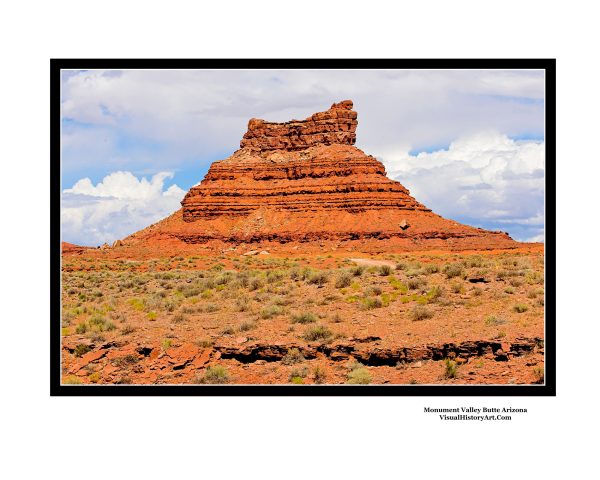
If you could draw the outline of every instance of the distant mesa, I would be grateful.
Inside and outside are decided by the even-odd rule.
[[[182,208],[167,218],[126,238],[118,248],[185,249],[191,246],[222,249],[234,248],[242,243],[250,251],[276,246],[306,250],[327,248],[370,251],[495,249],[515,248],[520,245],[504,233],[470,227],[441,217],[416,200],[401,183],[387,178],[383,163],[354,146],[356,141],[357,115],[350,100],[345,100],[303,120],[276,123],[258,119],[251,119],[237,151],[227,159],[214,162],[202,182],[189,190],[181,203]]]

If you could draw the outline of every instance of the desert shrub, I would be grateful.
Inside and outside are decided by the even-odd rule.
[[[97,372],[93,372],[95,373],[90,374],[88,378],[89,379],[91,383],[98,383],[100,379],[100,374]]]
[[[434,313],[428,308],[423,305],[415,305],[411,311],[410,317],[414,321],[420,321],[428,319],[433,317]]]
[[[399,262],[398,264],[397,262],[395,269],[398,270],[406,270],[408,268],[408,264],[403,262]]]
[[[371,286],[366,289],[365,291],[365,295],[367,296],[374,295],[372,296],[377,296],[382,294],[382,288],[378,286],[374,285],[376,286]]]
[[[250,291],[254,291],[259,289],[263,287],[264,286],[264,282],[262,278],[258,277],[254,277],[249,280],[248,284],[248,288]]]
[[[240,312],[243,312],[248,310],[250,306],[250,301],[247,296],[244,296],[237,298],[235,302],[235,309]]]
[[[326,284],[328,280],[328,273],[324,271],[316,271],[318,272],[313,272],[308,278],[308,280],[307,280],[309,284],[318,285],[320,286]]]
[[[277,305],[271,305],[262,309],[260,313],[261,318],[265,319],[269,319],[281,314],[282,314],[283,310],[283,308]]]
[[[474,296],[481,296],[483,292],[483,291],[481,288],[477,287],[473,287],[471,291],[471,294]]]
[[[446,359],[444,363],[444,377],[450,379],[455,378],[457,377],[458,369],[457,363],[453,360],[449,359]]]
[[[479,268],[483,266],[484,266],[484,260],[482,256],[478,255],[473,255],[475,256],[470,256],[463,260],[463,264],[464,264],[466,268]]]
[[[239,325],[238,330],[241,332],[245,332],[253,329],[256,328],[256,323],[251,321],[244,321]]]
[[[506,320],[500,317],[496,317],[495,315],[488,315],[485,320],[485,324],[491,326],[496,326],[504,324],[508,323],[507,322]]]
[[[72,385],[81,384],[83,383],[81,379],[73,375],[72,375],[65,377],[62,382],[62,384],[70,384]]]
[[[538,366],[533,369],[534,376],[536,385],[537,384],[543,384],[545,375],[544,374],[544,368],[539,366]]]
[[[528,309],[528,305],[520,303],[521,304],[518,304],[514,305],[513,310],[517,313],[523,313],[527,311]]]
[[[172,339],[168,338],[166,338],[162,340],[161,345],[163,349],[167,349],[171,347],[172,345]]]
[[[273,296],[272,303],[275,305],[282,306],[289,305],[291,302],[291,300],[282,296],[275,296],[274,298]],[[281,289],[280,292],[281,294]]]
[[[375,297],[373,298],[369,297],[362,300],[362,304],[361,305],[363,309],[367,310],[384,307],[383,306],[383,302],[379,297]]]
[[[156,320],[157,318],[157,313],[153,311],[147,313],[147,318],[152,321]]]
[[[464,287],[461,283],[457,282],[453,282],[451,285],[451,289],[453,293],[458,294],[463,292],[464,288]]]
[[[233,278],[233,272],[232,272],[227,271],[223,272],[214,279],[214,283],[217,285],[225,285],[229,283],[230,283]]]
[[[88,328],[87,324],[84,322],[82,322],[77,325],[75,329],[75,333],[80,334],[84,334],[87,332]]]
[[[226,384],[229,380],[229,374],[227,370],[224,366],[218,365],[210,366],[206,369],[201,377],[197,377],[197,383],[204,384]]]
[[[379,275],[383,276],[387,276],[391,274],[392,270],[392,267],[389,265],[381,265],[378,270]]]
[[[290,373],[289,378],[290,382],[297,384],[301,384],[303,383],[303,379],[308,375],[308,369],[307,367],[304,367],[300,368],[294,368]]]
[[[203,306],[199,308],[202,312],[211,313],[215,312],[219,310],[219,306],[217,304],[213,303],[208,303]]]
[[[345,288],[350,286],[352,282],[352,275],[350,272],[346,271],[341,271],[336,278],[335,283],[335,287],[338,288]]]
[[[422,272],[425,274],[431,274],[438,273],[439,271],[439,266],[435,264],[427,264],[422,268]]]
[[[91,347],[89,345],[83,344],[77,344],[74,350],[74,354],[76,357],[80,357],[85,354],[91,351]]]
[[[326,326],[319,325],[312,327],[305,331],[303,338],[308,341],[312,341],[325,340],[331,337],[333,334]]]
[[[283,279],[285,277],[285,273],[283,271],[279,270],[272,270],[267,273],[266,281],[271,284]]]
[[[525,274],[525,281],[529,284],[543,284],[544,282],[544,276],[543,272],[529,271]]]
[[[186,321],[188,316],[183,313],[179,313],[175,315],[174,315],[172,319],[172,322],[176,324],[182,323]]]
[[[434,285],[427,293],[426,296],[427,300],[431,302],[434,302],[440,299],[444,294],[444,288],[438,285]]]
[[[325,371],[320,367],[316,366],[313,371],[313,375],[314,383],[317,384],[321,384],[325,383],[326,375]]]
[[[196,340],[196,345],[202,348],[209,348],[213,346],[213,341],[210,339],[201,339],[197,341]]]
[[[513,294],[515,293],[515,289],[512,287],[506,287],[504,290],[505,293],[509,294]]]
[[[464,270],[462,266],[458,263],[453,263],[455,264],[446,264],[443,269],[443,273],[445,274],[448,279],[458,277],[462,277],[464,274]]]
[[[351,268],[350,271],[351,274],[356,277],[362,276],[365,270],[365,267],[360,265]]]
[[[360,363],[357,362],[351,366],[351,370],[348,374],[347,384],[369,384],[371,381],[371,376],[369,370]]]
[[[233,335],[235,331],[234,331],[233,327],[229,326],[227,326],[221,330],[221,335]]]
[[[304,312],[300,313],[292,314],[291,318],[291,322],[294,323],[307,324],[316,322],[317,318],[318,317],[314,314],[309,312]]]
[[[145,304],[144,300],[137,298],[133,298],[129,300],[129,303],[133,309],[137,311],[141,311],[145,309]]]
[[[424,279],[419,277],[415,277],[413,278],[409,278],[406,283],[407,287],[411,290],[415,290],[420,288],[426,285],[427,281]]]
[[[136,330],[133,326],[129,325],[124,325],[122,329],[121,328],[121,332],[123,335],[127,335],[132,333]]]
[[[292,348],[287,351],[286,355],[282,359],[282,363],[285,365],[291,365],[303,362],[305,358],[298,348]]]
[[[524,284],[524,280],[520,279],[522,278],[514,277],[509,280],[509,284],[513,287],[520,287]]]

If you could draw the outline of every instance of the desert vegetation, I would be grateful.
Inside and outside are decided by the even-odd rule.
[[[353,357],[346,352],[403,348],[473,341],[515,342],[543,336],[544,298],[543,256],[536,254],[513,254],[465,255],[448,253],[440,254],[387,254],[361,264],[346,256],[273,257],[269,256],[233,257],[176,257],[133,261],[98,257],[65,257],[63,267],[61,332],[63,340],[65,383],[193,383],[216,384],[249,383],[339,383],[360,384],[390,381],[397,383],[475,382],[490,374],[495,381],[539,383],[543,366],[539,358],[526,368],[527,373],[495,378],[498,361],[482,357],[485,367],[468,369],[459,362],[432,367],[440,361],[425,357],[410,362],[412,371],[396,367],[393,361],[341,370],[335,355]],[[274,362],[269,356],[252,358],[257,345],[266,350],[268,345],[282,345],[283,351]],[[184,350],[194,359],[185,363]]]

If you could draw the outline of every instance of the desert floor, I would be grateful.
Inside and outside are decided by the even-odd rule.
[[[265,384],[542,384],[544,376],[544,259],[542,246],[521,251],[472,253],[429,252],[404,254],[361,255],[356,253],[286,257],[265,254],[173,257],[136,261],[104,257],[99,253],[63,256],[61,339],[63,384],[192,384],[196,383]]]

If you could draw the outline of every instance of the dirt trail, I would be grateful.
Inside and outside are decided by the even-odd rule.
[[[351,258],[349,259],[359,265],[372,266],[380,266],[387,265],[395,268],[396,262],[388,260],[377,260],[362,258]]]

